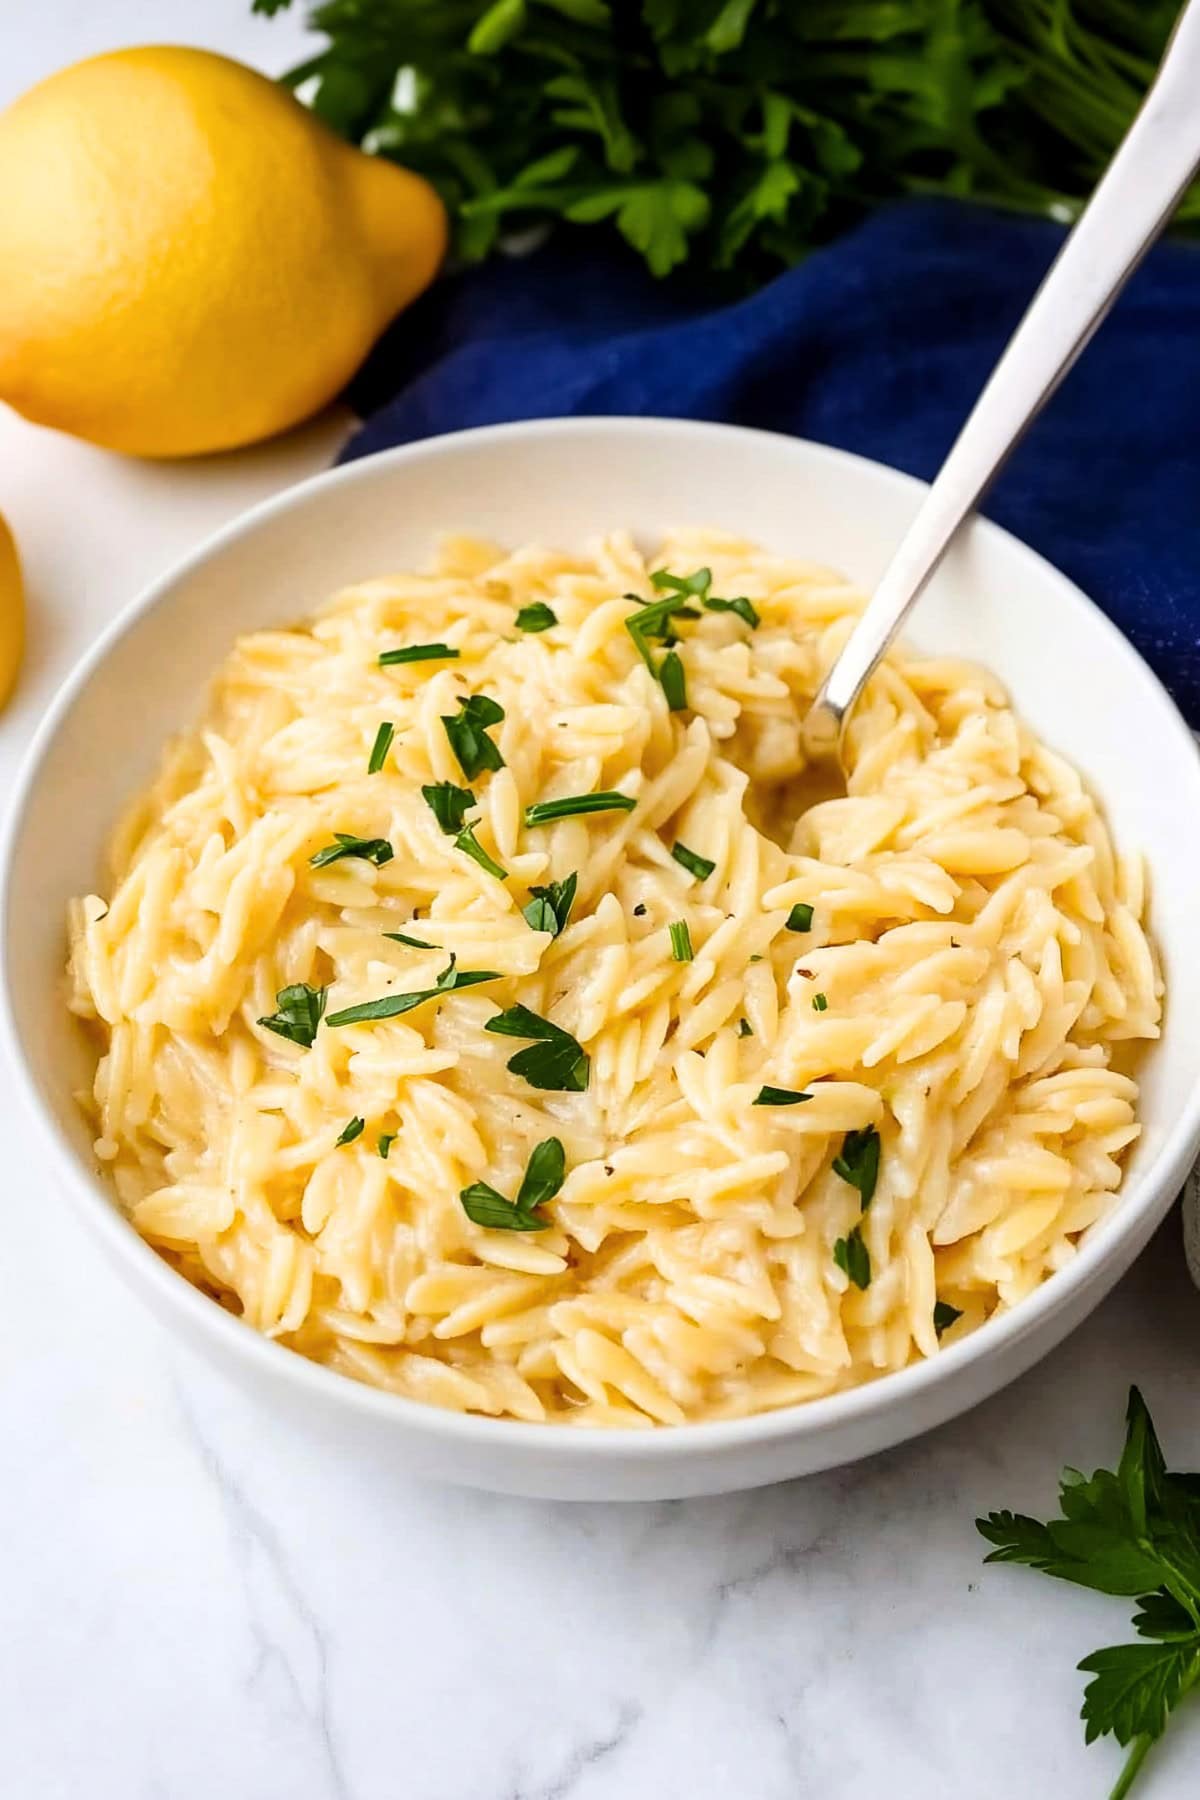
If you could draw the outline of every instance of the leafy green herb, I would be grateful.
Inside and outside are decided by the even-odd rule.
[[[753,1031],[747,1019],[743,1018],[739,1019],[738,1032],[739,1038],[745,1038],[753,1035]]]
[[[762,1086],[752,1105],[779,1107],[796,1105],[809,1101],[814,1097],[811,1092],[799,1091],[770,1086]]]
[[[328,987],[316,989],[304,983],[287,986],[276,994],[277,1012],[259,1019],[258,1024],[288,1040],[307,1048],[311,1047],[326,1006]]]
[[[658,668],[658,678],[670,711],[681,711],[687,708],[686,678],[682,661],[677,651],[672,649],[667,652]]]
[[[477,1182],[460,1191],[460,1201],[468,1217],[475,1223],[485,1228],[529,1231],[546,1229],[551,1222],[538,1215],[537,1209],[555,1196],[561,1189],[565,1175],[565,1152],[560,1139],[550,1138],[539,1143],[531,1153],[521,1185],[514,1200],[509,1201],[487,1182]]]
[[[835,1265],[844,1272],[852,1283],[861,1290],[865,1290],[871,1283],[871,1267],[869,1251],[862,1237],[861,1227],[856,1225],[847,1237],[836,1240],[833,1251]]]
[[[385,932],[381,935],[390,940],[408,946],[426,950],[439,948],[439,946],[420,940],[401,932]]]
[[[382,1159],[386,1160],[389,1154],[392,1143],[395,1141],[396,1133],[384,1133],[379,1136],[377,1142],[377,1153]]]
[[[386,651],[379,656],[378,663],[380,667],[395,666],[430,661],[458,660],[461,654],[459,650],[439,642],[413,645]]]
[[[555,936],[559,935],[568,922],[577,891],[577,872],[571,872],[563,881],[530,888],[531,899],[523,909],[523,915],[532,930],[548,932]]]
[[[483,869],[499,881],[508,880],[508,872],[487,853],[476,837],[473,825],[465,825],[455,839],[455,847],[472,858]]]
[[[393,740],[395,728],[392,722],[384,721],[379,726],[370,755],[368,766],[368,773],[380,772],[383,768]]]
[[[651,577],[652,584],[661,590],[666,589],[683,597],[699,599],[705,610],[735,614],[754,630],[760,624],[760,616],[750,601],[744,597],[726,599],[710,594],[712,577],[711,570],[704,567],[685,577],[679,577],[664,569],[654,572]]]
[[[336,1027],[388,1019],[400,1016],[429,1000],[450,992],[502,978],[494,971],[459,971],[456,967],[456,958],[452,953],[448,966],[438,977],[434,988],[409,993],[390,995],[377,1000],[356,1005],[328,1016],[328,1026]]]
[[[561,1028],[522,1005],[518,1004],[499,1013],[487,1022],[484,1029],[495,1034],[536,1040],[526,1048],[517,1052],[507,1063],[508,1070],[526,1080],[531,1086],[544,1091],[586,1092],[589,1079],[590,1059],[575,1038]]]
[[[557,616],[549,605],[542,602],[535,602],[521,608],[517,613],[515,623],[521,631],[533,634],[540,633],[558,624]]]
[[[349,1120],[335,1141],[335,1147],[344,1145],[354,1141],[363,1134],[365,1127],[365,1120],[361,1117],[354,1117]]]
[[[668,928],[673,959],[679,963],[691,962],[695,958],[688,925],[686,921],[676,921],[670,923]]]
[[[570,817],[612,811],[631,812],[637,805],[636,798],[613,791],[602,791],[594,793],[567,797],[533,804],[525,809],[524,822],[527,828]]]
[[[671,852],[673,859],[698,880],[703,880],[713,873],[716,863],[696,853],[682,843],[677,841]]]
[[[341,832],[334,832],[335,842],[310,857],[310,865],[316,868],[324,867],[346,857],[362,858],[378,867],[392,860],[394,853],[392,846],[386,839],[365,839]]]
[[[703,598],[702,603],[707,610],[718,612],[729,612],[737,615],[752,629],[757,628],[761,621],[758,612],[749,599],[743,596],[729,599],[712,596]]]
[[[1072,1468],[1064,1469],[1060,1490],[1061,1517],[1044,1524],[1025,1515],[999,1510],[975,1522],[992,1549],[984,1561],[1021,1563],[1060,1579],[1110,1595],[1137,1598],[1134,1630],[1146,1641],[1102,1649],[1083,1659],[1077,1667],[1093,1677],[1085,1688],[1082,1714],[1087,1744],[1109,1733],[1130,1753],[1110,1800],[1121,1800],[1129,1791],[1154,1741],[1162,1735],[1172,1711],[1200,1680],[1200,1475],[1169,1472],[1142,1396],[1135,1387],[1128,1396],[1126,1443],[1116,1471],[1099,1470],[1089,1480]]]
[[[940,1300],[935,1303],[933,1311],[933,1322],[936,1334],[940,1338],[962,1315],[961,1309],[956,1309],[948,1303]]]
[[[670,710],[683,710],[686,706],[686,681],[681,659],[672,648],[657,663],[649,645],[655,641],[671,647],[676,641],[673,625],[675,619],[695,620],[700,615],[689,602],[689,593],[674,593],[662,600],[645,603],[632,593],[624,597],[634,602],[638,610],[625,620],[625,626],[645,666],[662,687]],[[662,585],[656,575],[651,578],[658,585]]]
[[[812,924],[814,908],[810,904],[797,902],[791,909],[785,922],[785,928],[790,931],[800,933],[810,931]]]
[[[459,715],[442,716],[441,720],[452,749],[467,779],[472,780],[485,771],[495,771],[504,766],[504,759],[498,747],[488,735],[488,728],[503,721],[505,714],[502,705],[485,695],[474,695],[458,699]]]
[[[422,786],[421,791],[423,797],[433,812],[441,829],[445,834],[453,836],[464,828],[466,812],[477,804],[473,791],[447,781]]]
[[[828,1008],[827,996],[822,992],[818,992],[812,999],[812,1009],[820,1013],[825,1012]]]
[[[868,1209],[875,1191],[878,1177],[881,1143],[879,1134],[874,1125],[846,1133],[840,1155],[834,1158],[832,1165],[834,1172],[859,1191],[862,1210]]]
[[[659,276],[688,261],[696,271],[733,269],[743,285],[774,274],[893,194],[939,192],[1066,219],[1095,185],[1136,110],[1179,9],[1171,0],[814,0],[754,5],[751,0],[469,0],[439,7],[426,0],[324,0],[312,20],[327,41],[286,77],[333,130],[430,178],[451,209],[458,257],[476,261],[495,250],[503,230],[557,220],[621,235]],[[1200,201],[1194,188],[1183,200],[1183,218],[1196,219]],[[289,0],[253,0],[257,12],[279,13]]]

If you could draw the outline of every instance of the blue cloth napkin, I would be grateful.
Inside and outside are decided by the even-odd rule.
[[[934,473],[1062,240],[1058,227],[951,203],[918,201],[887,209],[748,298],[719,298],[687,274],[657,284],[619,247],[597,246],[589,233],[561,235],[530,257],[496,262],[442,282],[399,320],[353,386],[349,397],[367,421],[343,452],[348,459],[443,432],[499,421],[572,414],[658,414],[739,422],[801,435],[861,453],[928,479]],[[1200,725],[1200,246],[1175,240],[1157,247],[990,495],[983,510],[1047,556],[1098,601],[1154,667],[1193,724]]]

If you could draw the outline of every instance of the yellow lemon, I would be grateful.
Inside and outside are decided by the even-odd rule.
[[[30,419],[134,455],[179,456],[228,448],[273,434],[315,412],[339,392],[387,322],[432,280],[444,253],[447,221],[439,197],[421,178],[342,143],[278,85],[232,60],[186,47],[146,47],[100,56],[64,69],[28,92],[0,116],[0,397]]]
[[[0,516],[0,706],[6,702],[14,685],[21,659],[24,641],[24,604],[22,576],[14,541],[4,519]]]

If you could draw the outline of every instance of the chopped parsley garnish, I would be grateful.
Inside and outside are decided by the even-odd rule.
[[[395,728],[393,722],[383,721],[379,726],[370,755],[368,766],[368,773],[380,772],[383,768],[394,737]]]
[[[750,601],[744,597],[726,599],[710,594],[712,577],[711,570],[705,566],[686,577],[678,577],[663,569],[652,573],[651,582],[656,588],[672,592],[688,599],[698,599],[707,611],[736,613],[752,630],[760,624],[760,616]]]
[[[567,924],[577,891],[577,872],[572,872],[563,881],[530,888],[531,899],[523,909],[523,915],[532,930],[548,932],[555,936],[559,935]]]
[[[383,932],[383,936],[388,939],[408,946],[423,949],[438,949],[439,946],[417,939],[401,932]]]
[[[508,880],[508,872],[491,857],[477,840],[473,825],[465,825],[455,838],[455,848],[472,858],[482,868],[499,881]]]
[[[806,932],[811,929],[814,909],[811,904],[797,902],[792,907],[785,922],[785,929],[794,932]]]
[[[422,786],[421,791],[423,797],[433,812],[442,831],[448,835],[455,835],[464,828],[466,812],[477,804],[475,797],[471,790],[447,781]]]
[[[815,1096],[810,1092],[798,1091],[763,1085],[752,1104],[759,1106],[768,1106],[779,1107],[796,1105],[809,1101]]]
[[[583,1092],[588,1088],[590,1059],[574,1037],[552,1022],[517,1004],[495,1015],[483,1028],[490,1033],[534,1040],[528,1047],[515,1053],[507,1064],[508,1070],[524,1079],[532,1086],[544,1091]]]
[[[392,1144],[395,1140],[397,1133],[384,1133],[379,1136],[377,1142],[377,1154],[383,1159],[387,1159]]]
[[[834,1158],[832,1166],[835,1173],[859,1191],[862,1210],[868,1209],[875,1192],[879,1168],[881,1146],[879,1133],[873,1125],[846,1133],[841,1154]]]
[[[686,921],[676,921],[670,923],[668,928],[673,959],[679,963],[690,962],[695,958],[688,925]]]
[[[529,1231],[546,1229],[551,1222],[539,1216],[536,1209],[550,1200],[560,1191],[565,1175],[565,1152],[560,1139],[550,1138],[539,1143],[531,1153],[522,1182],[514,1200],[509,1201],[487,1182],[476,1182],[460,1191],[460,1201],[468,1217],[483,1228]]]
[[[868,1288],[871,1281],[871,1267],[869,1251],[862,1237],[861,1227],[856,1225],[847,1238],[839,1238],[834,1245],[833,1258],[837,1267],[845,1273],[853,1284],[861,1290]]]
[[[818,992],[812,999],[812,1006],[813,1010],[819,1013],[825,1012],[828,1008],[828,1003],[826,995],[822,992]]]
[[[361,1117],[354,1117],[349,1120],[335,1141],[335,1147],[344,1145],[352,1142],[362,1135],[365,1128],[365,1120]]]
[[[288,1040],[307,1048],[311,1047],[326,1006],[328,987],[315,988],[303,983],[288,986],[276,993],[277,1010],[274,1014],[260,1018],[258,1024]]]
[[[664,657],[658,671],[658,678],[670,711],[681,711],[687,708],[686,678],[682,661],[677,651],[671,648]]]
[[[534,634],[542,632],[558,624],[557,616],[549,605],[542,602],[535,602],[521,608],[516,615],[516,625],[521,631]]]
[[[496,771],[504,766],[504,759],[498,747],[488,735],[488,728],[503,721],[506,713],[501,705],[486,695],[477,694],[457,700],[461,711],[456,715],[442,716],[441,720],[452,749],[467,779],[472,780],[485,771]]]
[[[335,842],[319,851],[309,859],[310,865],[316,868],[324,867],[341,859],[351,857],[364,859],[378,868],[393,859],[394,851],[389,841],[381,838],[366,839],[340,832],[334,832]]]
[[[738,1032],[739,1038],[745,1038],[753,1035],[753,1031],[747,1019],[743,1018],[739,1019]]]
[[[683,666],[677,654],[669,648],[677,641],[672,622],[675,618],[693,620],[700,616],[689,603],[689,594],[676,592],[664,599],[646,603],[632,593],[624,597],[634,602],[638,610],[625,620],[625,625],[639,655],[652,676],[662,684],[670,709],[681,710],[686,704],[686,698]],[[657,664],[650,648],[651,642],[659,642],[668,647],[668,654]],[[657,574],[651,578],[656,586],[664,585]]]
[[[760,624],[760,616],[750,600],[743,596],[727,599],[714,596],[705,596],[701,602],[708,611],[733,613],[741,618],[752,630]]]
[[[460,658],[460,651],[441,642],[412,645],[383,652],[378,659],[379,666],[390,666],[440,660],[456,660]]]
[[[332,1027],[390,1019],[404,1014],[429,1000],[450,992],[502,978],[498,973],[489,971],[459,971],[456,967],[456,957],[452,953],[448,966],[438,977],[434,988],[410,993],[390,995],[377,1000],[356,1005],[328,1016],[327,1024]]]
[[[602,791],[594,793],[572,796],[533,804],[525,809],[524,820],[526,827],[534,827],[567,817],[612,811],[631,812],[637,805],[636,798],[613,791]]]
[[[1082,1660],[1077,1667],[1092,1677],[1084,1692],[1082,1714],[1087,1744],[1108,1733],[1129,1753],[1110,1800],[1128,1795],[1154,1741],[1161,1736],[1175,1707],[1200,1683],[1200,1479],[1194,1474],[1169,1471],[1144,1400],[1135,1387],[1129,1393],[1126,1442],[1116,1470],[1098,1470],[1089,1479],[1072,1467],[1062,1471],[1060,1494],[1061,1516],[1046,1523],[1005,1509],[976,1520],[977,1529],[993,1548],[984,1561],[1023,1564],[1059,1579],[1109,1595],[1137,1598],[1133,1627],[1141,1641],[1100,1649]]]
[[[698,880],[703,880],[713,873],[716,863],[696,853],[681,842],[677,841],[671,852],[673,859]]]
[[[962,1317],[962,1309],[957,1309],[946,1302],[940,1300],[934,1305],[933,1316],[933,1322],[936,1334],[938,1338]]]

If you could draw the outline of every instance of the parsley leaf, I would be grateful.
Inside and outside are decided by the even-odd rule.
[[[379,867],[393,859],[394,851],[387,839],[366,839],[340,832],[334,832],[335,842],[310,857],[310,865],[316,868],[324,867],[343,858],[352,857],[361,858]]]
[[[1126,1441],[1117,1471],[1099,1470],[1089,1478],[1068,1467],[1059,1486],[1062,1517],[1043,1523],[1021,1514],[998,1510],[975,1522],[992,1549],[984,1561],[1022,1563],[1052,1576],[1111,1595],[1138,1598],[1133,1624],[1143,1641],[1101,1649],[1077,1665],[1092,1678],[1085,1690],[1082,1712],[1086,1743],[1108,1733],[1131,1752],[1113,1795],[1126,1795],[1152,1743],[1161,1735],[1175,1706],[1200,1680],[1200,1479],[1168,1472],[1144,1401],[1136,1388],[1129,1395]]]
[[[586,1092],[589,1079],[590,1059],[575,1038],[561,1028],[522,1005],[517,1004],[495,1015],[483,1028],[490,1033],[536,1040],[526,1048],[518,1052],[506,1063],[509,1071],[525,1079],[531,1086],[544,1091]]]
[[[687,921],[676,921],[668,925],[673,960],[683,963],[694,961],[694,953]]]
[[[710,591],[712,576],[711,570],[704,566],[685,577],[676,576],[666,569],[655,571],[650,578],[656,588],[699,600],[705,609],[716,612],[729,612],[735,614],[754,630],[760,623],[760,616],[750,601],[744,597],[727,599],[712,595]]]
[[[848,1132],[844,1138],[841,1154],[834,1158],[832,1165],[834,1172],[859,1191],[862,1211],[869,1207],[877,1185],[881,1146],[879,1133],[873,1125],[862,1129]]]
[[[658,678],[670,711],[681,711],[687,708],[686,678],[682,661],[677,651],[672,649],[667,652],[658,668]]]
[[[499,881],[508,880],[508,872],[491,857],[477,840],[473,826],[465,825],[455,839],[455,848],[470,856],[478,865]]]
[[[370,755],[368,765],[368,773],[380,772],[383,768],[394,737],[395,728],[392,722],[384,721],[379,726]]]
[[[826,995],[822,992],[819,992],[812,997],[812,1006],[813,1010],[819,1013],[825,1012],[828,1008],[828,1003]]]
[[[395,1141],[396,1133],[384,1133],[379,1135],[377,1142],[377,1153],[382,1159],[386,1160],[389,1154],[392,1143]]]
[[[277,1012],[260,1018],[258,1024],[286,1039],[307,1048],[311,1048],[320,1021],[324,1013],[328,994],[327,986],[316,989],[304,983],[290,985],[276,993]]]
[[[460,1201],[468,1217],[475,1223],[485,1228],[530,1231],[546,1229],[551,1222],[538,1215],[536,1209],[552,1199],[561,1189],[565,1175],[565,1152],[560,1139],[550,1138],[539,1143],[531,1153],[521,1185],[514,1200],[509,1201],[487,1182],[476,1182],[460,1191]]]
[[[837,1267],[845,1273],[851,1282],[861,1290],[865,1290],[871,1283],[871,1263],[868,1249],[862,1236],[861,1227],[856,1225],[847,1237],[836,1240],[833,1251],[833,1259]]]
[[[706,858],[693,851],[681,842],[677,841],[671,852],[673,859],[699,880],[703,880],[713,873],[716,866],[715,861]]]
[[[408,946],[423,949],[436,949],[440,947],[401,932],[385,932],[381,935],[390,940]]]
[[[500,723],[505,717],[504,707],[486,695],[478,694],[457,700],[461,711],[456,715],[442,716],[441,720],[452,749],[468,781],[487,771],[495,771],[504,766],[504,759],[498,747],[488,735],[488,727]]]
[[[423,797],[433,812],[441,829],[445,834],[453,836],[464,828],[466,812],[477,804],[475,797],[471,790],[447,781],[422,786],[421,791]]]
[[[753,1031],[747,1019],[743,1018],[739,1019],[738,1032],[739,1038],[745,1038],[753,1035]]]
[[[441,642],[411,645],[383,652],[378,659],[378,665],[382,667],[402,665],[428,661],[460,660],[460,651]]]
[[[761,621],[756,609],[748,598],[738,597],[727,599],[713,596],[703,598],[702,604],[708,610],[716,612],[729,612],[737,615],[752,629],[757,628]]]
[[[813,917],[813,908],[811,904],[797,902],[791,909],[785,922],[785,929],[794,932],[806,932],[811,929]]]
[[[429,1000],[447,993],[502,978],[494,971],[459,971],[456,967],[456,958],[452,953],[448,966],[438,977],[434,988],[410,993],[391,995],[344,1009],[328,1017],[328,1026],[336,1027],[388,1019],[400,1016]]]
[[[752,1105],[779,1107],[796,1105],[809,1101],[814,1097],[811,1092],[799,1091],[770,1086],[762,1086]]]
[[[524,918],[533,930],[549,932],[555,936],[560,934],[568,922],[577,891],[577,872],[571,872],[563,881],[530,888],[530,902],[522,909]]]
[[[521,608],[517,613],[515,623],[521,631],[533,634],[540,633],[558,624],[557,616],[549,605],[542,602],[535,602]]]
[[[365,1129],[365,1119],[361,1117],[353,1117],[348,1121],[335,1141],[335,1148],[352,1142],[362,1135]]]
[[[532,804],[525,809],[524,822],[527,829],[565,818],[609,811],[630,812],[636,808],[636,798],[613,791],[601,791],[588,794],[563,797],[559,799]]]

